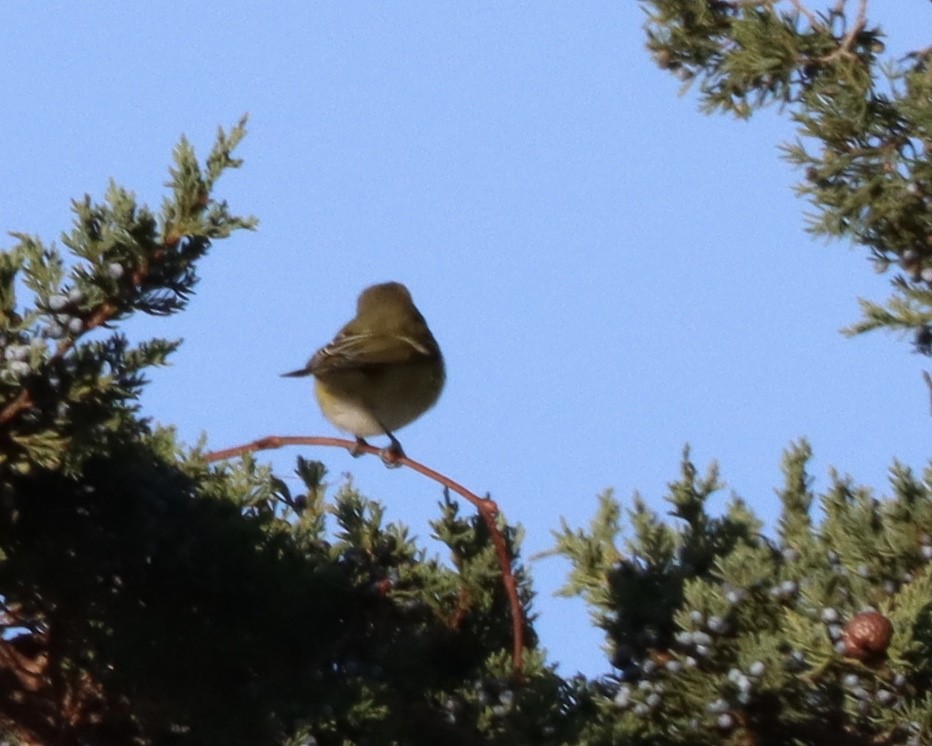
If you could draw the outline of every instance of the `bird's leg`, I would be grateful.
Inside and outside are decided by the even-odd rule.
[[[397,438],[391,432],[386,429],[385,432],[391,442],[388,447],[381,449],[380,454],[384,464],[391,468],[396,468],[400,466],[400,459],[404,458],[405,454],[401,445]]]
[[[357,458],[364,454],[362,448],[370,446],[363,438],[356,436],[356,444],[350,451],[350,455],[355,458]]]

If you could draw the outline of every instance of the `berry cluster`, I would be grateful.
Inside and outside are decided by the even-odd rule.
[[[687,616],[691,628],[678,631],[672,636],[680,655],[660,654],[641,660],[634,660],[631,646],[620,646],[614,658],[621,668],[620,681],[612,701],[617,708],[629,711],[639,718],[649,718],[661,707],[670,677],[675,677],[685,669],[699,666],[699,661],[713,657],[719,639],[732,631],[732,624],[726,615],[706,613],[695,608]],[[735,687],[735,701],[745,704],[750,698],[750,687],[758,681],[764,670],[764,663],[754,662],[746,675],[731,680]],[[732,706],[726,699],[712,701],[705,710],[715,716],[714,725],[720,729],[731,729],[736,721],[731,713]],[[733,605],[747,599],[748,591],[738,588],[729,588],[729,602]],[[692,727],[698,728],[701,722],[695,718]]]
[[[902,701],[902,692],[906,685],[906,677],[901,674],[895,674],[889,682],[882,682],[872,677],[867,678],[857,673],[848,673],[842,677],[841,682],[843,689],[853,700],[856,711],[863,716],[870,715],[875,704],[887,708],[898,706]]]
[[[738,667],[730,669],[727,675],[728,681],[735,686],[735,698],[738,703],[742,705],[746,705],[750,703],[755,688],[759,683],[766,670],[765,664],[761,661],[757,660],[750,664],[746,672],[741,671]]]
[[[665,685],[664,681],[655,681],[643,679],[635,685],[625,683],[620,685],[613,700],[615,706],[621,709],[630,709],[639,718],[646,718],[661,705]]]
[[[40,339],[33,339],[27,342],[23,337],[17,335],[12,338],[4,333],[0,338],[0,346],[3,350],[2,361],[0,361],[0,380],[10,383],[15,382],[32,371],[36,361],[45,357],[46,343]]]
[[[771,597],[779,601],[790,601],[794,600],[799,592],[799,584],[796,580],[787,579],[771,587],[769,592]]]
[[[474,687],[476,694],[476,701],[480,706],[489,707],[492,715],[499,718],[504,717],[513,709],[515,702],[515,693],[506,680],[502,679],[480,680],[475,681]],[[454,716],[457,708],[451,709],[449,705],[457,700],[448,700],[445,704],[448,713],[447,717],[449,721],[451,712]]]
[[[920,546],[919,550],[921,558],[926,561],[932,561],[932,537],[927,533],[923,532],[919,537]]]
[[[80,334],[84,329],[85,322],[79,305],[85,300],[84,293],[78,288],[72,288],[65,294],[60,293],[51,295],[48,300],[49,321],[43,333],[47,338],[55,340]]]

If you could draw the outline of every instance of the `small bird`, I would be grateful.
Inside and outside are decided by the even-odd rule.
[[[316,398],[325,417],[338,428],[355,436],[358,445],[367,445],[364,437],[385,434],[392,444],[382,455],[387,464],[405,455],[394,432],[419,417],[437,402],[445,381],[445,369],[441,351],[424,318],[415,306],[407,288],[399,282],[388,282],[367,287],[358,298],[356,316],[341,329],[330,343],[315,352],[305,367],[282,375],[286,377],[314,376]]]

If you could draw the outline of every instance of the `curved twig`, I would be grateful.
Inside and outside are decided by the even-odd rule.
[[[404,455],[390,454],[389,461],[392,466],[405,466],[435,481],[464,498],[474,506],[483,520],[489,532],[502,573],[502,581],[509,603],[512,620],[513,646],[512,656],[515,673],[519,675],[522,669],[524,645],[524,618],[516,581],[504,537],[497,523],[499,512],[497,504],[491,498],[481,498],[457,482],[421,463],[413,460]],[[354,455],[366,453],[386,458],[385,449],[341,438],[318,436],[268,436],[245,444],[207,453],[203,456],[208,463],[229,459],[262,450],[269,450],[294,445],[317,446],[345,448]]]

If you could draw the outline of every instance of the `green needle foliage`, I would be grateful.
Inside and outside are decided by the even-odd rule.
[[[614,673],[582,687],[593,711],[577,742],[588,744],[925,744],[932,736],[930,643],[932,639],[932,467],[921,480],[899,464],[891,471],[892,497],[881,501],[837,474],[825,495],[813,496],[806,465],[812,453],[805,441],[792,447],[784,457],[785,484],[778,494],[783,507],[775,537],[768,539],[744,502],[735,497],[721,519],[707,514],[704,504],[721,486],[714,468],[702,479],[685,453],[680,480],[668,485],[673,525],[663,522],[637,497],[629,514],[632,536],[621,545],[620,505],[606,493],[588,532],[562,527],[555,550],[575,565],[563,593],[583,596],[591,606],[595,623],[605,631]],[[858,638],[858,620],[892,625],[892,639]],[[875,653],[864,653],[859,645],[879,644]],[[823,520],[812,520],[817,506]]]
[[[807,0],[641,0],[647,15],[648,46],[659,66],[677,75],[688,86],[696,83],[704,111],[723,111],[745,119],[764,106],[775,104],[787,111],[797,126],[800,137],[784,146],[785,157],[805,174],[798,188],[814,208],[809,227],[815,234],[833,238],[845,238],[865,248],[877,272],[898,269],[892,280],[894,293],[884,306],[862,300],[863,319],[846,331],[853,334],[879,328],[910,331],[918,351],[932,355],[932,63],[932,47],[914,51],[897,60],[886,57],[882,29],[869,23],[867,0],[838,0],[817,8]],[[911,0],[919,18],[928,10],[922,0]]]

